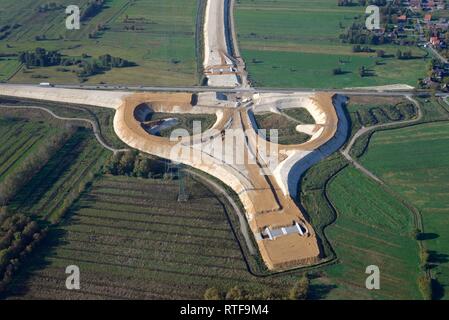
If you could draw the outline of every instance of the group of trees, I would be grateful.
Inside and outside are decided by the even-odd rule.
[[[362,65],[359,69],[359,73],[360,77],[374,76],[372,75],[374,75],[373,71],[369,69]]]
[[[36,222],[21,214],[16,214],[8,215],[3,208],[2,210],[0,220],[0,229],[4,235],[0,239],[0,293],[4,293],[14,274],[19,268],[24,259],[30,254],[46,235],[48,229],[42,229]]]
[[[0,26],[0,41],[5,39],[11,34],[13,30],[18,28],[22,25],[15,23],[17,24],[11,25],[7,24],[9,25]]]
[[[24,64],[28,67],[46,67],[51,66],[60,65],[62,60],[61,55],[58,51],[48,51],[43,48],[37,48],[33,51],[20,52],[18,58],[20,62]]]
[[[118,57],[114,57],[108,54],[100,56],[98,59],[89,59],[79,60],[78,65],[80,68],[77,73],[79,78],[86,78],[112,69],[113,68],[121,68],[133,66],[136,64],[124,59]]]
[[[378,35],[366,29],[364,24],[354,22],[351,26],[346,29],[345,33],[341,34],[340,37],[341,41],[345,43],[356,44],[366,44],[377,45],[386,44],[390,42],[389,38],[382,35]]]
[[[133,63],[119,57],[114,57],[109,54],[105,54],[105,55],[100,56],[98,61],[101,67],[106,68],[111,68],[109,69],[116,68],[121,68],[128,67],[134,65]]]
[[[94,59],[85,54],[80,58],[63,57],[58,51],[48,51],[43,48],[37,48],[33,51],[21,52],[18,57],[19,61],[25,64],[27,68],[33,67],[64,66],[68,66],[77,65],[80,69],[75,71],[79,78],[83,79],[105,71],[110,70],[113,68],[121,68],[133,66],[136,64],[134,63],[119,57],[114,57],[109,54],[102,55],[98,59]]]
[[[405,60],[409,59],[413,59],[413,55],[411,50],[404,51],[398,50],[397,49],[396,58],[398,59]]]
[[[205,291],[204,296],[204,300],[251,300],[255,299],[262,300],[278,299],[301,300],[307,300],[310,296],[310,281],[308,275],[303,275],[286,294],[283,295],[278,293],[270,292],[263,292],[251,293],[236,286],[231,288],[225,293],[221,291],[216,288],[209,288]]]
[[[84,21],[95,16],[100,13],[103,8],[104,4],[105,4],[105,0],[90,0],[86,8],[83,12],[80,18],[81,18],[81,21]]]
[[[139,177],[143,178],[147,178],[151,177],[156,174],[162,173],[164,170],[164,164],[161,163],[155,160],[152,160],[147,157],[141,155],[134,151],[128,151],[126,152],[118,152],[113,155],[108,161],[105,166],[104,171],[105,173],[115,175],[123,175]]]
[[[383,33],[377,33],[366,29],[364,18],[363,21],[352,23],[340,37],[341,41],[345,43],[358,44],[369,44],[376,45],[387,44],[395,41],[396,35],[394,32],[387,36]],[[357,3],[362,6],[369,5],[375,5],[380,7],[380,19],[383,23],[381,27],[385,28],[385,32],[391,32],[394,30],[394,26],[397,22],[397,17],[401,14],[402,10],[401,6],[399,4],[392,2],[387,3],[386,0],[362,0]],[[340,0],[336,3],[340,6],[348,6],[357,5],[356,1],[344,0]],[[340,28],[344,27],[340,22]]]
[[[49,160],[54,153],[62,147],[74,131],[68,130],[55,135],[46,141],[38,150],[27,157],[14,171],[7,175],[5,179],[0,182],[0,205],[4,206],[8,204],[17,193]]]
[[[90,32],[88,36],[90,38],[88,39],[93,39],[98,38],[98,37],[100,33],[101,32],[106,30],[106,27],[104,25],[100,24],[98,24],[94,30]]]

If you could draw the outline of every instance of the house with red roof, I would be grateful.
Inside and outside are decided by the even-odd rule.
[[[429,41],[431,45],[434,45],[432,46],[436,47],[440,45],[440,41],[439,37],[435,36],[433,36],[429,39],[431,40]]]

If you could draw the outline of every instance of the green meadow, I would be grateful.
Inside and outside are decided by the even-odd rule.
[[[321,281],[331,281],[336,284],[336,288],[330,292],[329,298],[344,299],[422,299],[416,282],[419,276],[419,254],[417,241],[412,237],[413,225],[413,218],[408,209],[377,184],[352,167],[348,167],[338,174],[330,184],[328,192],[330,200],[337,210],[337,220],[325,231],[341,263],[325,269],[325,275]],[[369,265],[376,265],[380,268],[381,290],[366,290],[365,281],[368,275],[364,272]]]
[[[433,274],[437,279],[440,285],[436,288],[437,297],[448,298],[447,287],[449,283],[449,238],[448,234],[449,222],[449,125],[446,121],[437,123],[425,124],[402,129],[384,131],[375,133],[371,140],[368,151],[362,158],[362,163],[418,209],[422,214],[424,226],[424,243],[430,254],[430,261]]]
[[[416,86],[417,79],[424,76],[427,64],[426,59],[398,60],[394,56],[399,47],[390,45],[372,46],[373,49],[384,49],[389,58],[377,58],[376,53],[353,53],[351,44],[340,43],[339,35],[354,22],[363,22],[364,8],[360,6],[346,7],[338,7],[336,1],[332,0],[311,1],[303,0],[290,1],[282,0],[276,2],[265,0],[242,0],[237,7],[236,17],[240,48],[245,59],[251,79],[255,86],[285,87],[336,88],[381,85],[400,83]],[[413,55],[419,57],[424,55],[423,51],[414,47],[402,47],[403,50],[412,50]],[[361,77],[358,72],[362,65],[375,75]],[[334,68],[341,68],[343,74],[333,75]]]

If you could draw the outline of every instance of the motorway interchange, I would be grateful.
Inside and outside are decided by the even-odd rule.
[[[60,86],[0,85],[0,95],[13,97],[105,107],[115,109],[114,128],[116,135],[129,146],[140,151],[186,164],[218,178],[238,195],[244,207],[247,222],[265,263],[270,270],[282,270],[322,263],[322,253],[314,230],[295,201],[298,179],[309,168],[340,148],[347,139],[348,125],[343,109],[346,101],[344,94],[401,96],[411,94],[411,90],[396,90],[386,91],[382,89],[359,90],[353,89],[339,91],[325,90],[318,92],[308,89],[253,89],[248,81],[244,62],[239,53],[232,20],[229,15],[234,1],[212,1],[208,0],[204,25],[204,73],[208,80],[208,87],[184,87],[174,88],[110,86]],[[306,108],[315,120],[311,138],[307,143],[296,145],[276,145],[260,138],[254,119],[254,112],[261,110],[276,112],[282,108]],[[145,120],[135,115],[147,112],[214,114],[217,120],[211,129],[200,136],[193,136],[181,143],[149,134],[142,125]],[[245,161],[237,164],[234,158],[222,153],[218,155],[213,151],[216,144],[245,155]],[[273,165],[263,150],[275,150],[277,162]],[[237,131],[242,143],[239,148],[235,146],[233,137]],[[199,100],[193,104],[192,94],[198,94]],[[225,104],[218,96],[218,92],[226,96]]]

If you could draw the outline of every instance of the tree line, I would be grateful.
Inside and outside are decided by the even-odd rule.
[[[14,30],[20,27],[21,27],[21,25],[16,23],[17,24],[11,25],[6,25],[0,26],[0,41],[6,39],[12,32]]]
[[[116,68],[122,68],[126,67],[135,66],[136,64],[127,60],[123,59],[119,57],[114,57],[108,54],[106,54],[101,56],[97,59],[83,60],[77,65],[82,69],[78,72],[78,76],[82,78],[92,76],[99,73]]]
[[[27,68],[32,67],[44,67],[60,65],[62,60],[62,55],[57,51],[48,51],[43,48],[37,48],[33,51],[25,51],[19,53],[18,59],[21,63],[25,64]]]
[[[207,300],[267,300],[305,300],[310,298],[311,293],[310,284],[310,280],[307,274],[305,274],[289,289],[287,293],[278,293],[265,291],[263,292],[251,293],[237,286],[232,287],[226,293],[214,287],[207,289],[204,294],[204,299]]]
[[[46,235],[48,230],[46,228],[42,228],[34,221],[32,219],[21,214],[7,214],[4,208],[0,211],[0,229],[4,235],[0,239],[0,294],[5,292],[14,275],[17,271],[27,256],[31,254]]]
[[[83,79],[112,69],[113,68],[121,68],[135,66],[136,64],[125,59],[107,54],[99,56],[98,59],[92,58],[87,54],[83,54],[81,58],[69,57],[65,57],[57,51],[48,51],[43,48],[37,48],[33,51],[28,51],[20,52],[17,59],[22,63],[26,65],[27,68],[34,67],[65,66],[77,66],[81,69],[75,71],[79,78]]]
[[[105,3],[105,0],[90,0],[88,3],[86,8],[81,15],[80,19],[83,21],[87,20],[95,16],[101,12]]]
[[[114,175],[122,175],[138,177],[143,178],[149,178],[153,177],[158,174],[162,174],[164,172],[165,166],[161,161],[154,160],[142,155],[135,151],[129,151],[125,152],[118,152],[113,155],[107,162],[104,167],[104,173]]]
[[[364,24],[355,22],[349,27],[348,27],[344,33],[340,35],[340,38],[343,43],[358,44],[367,44],[376,45],[387,44],[391,42],[390,38],[386,37],[383,35],[377,35],[366,29]]]
[[[337,5],[340,6],[358,6],[356,5],[362,6],[371,5],[384,6],[387,4],[387,0],[342,0],[337,0]]]

